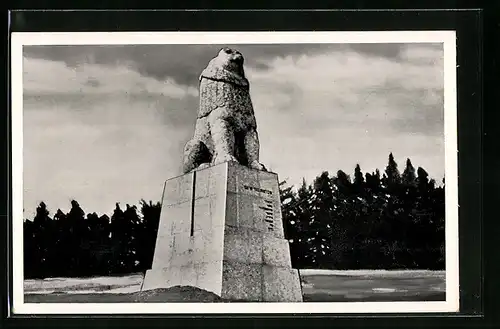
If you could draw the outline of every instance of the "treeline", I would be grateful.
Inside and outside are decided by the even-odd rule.
[[[24,278],[65,277],[105,275],[113,275],[144,271],[150,268],[152,261],[161,208],[159,203],[146,202],[141,200],[139,212],[136,206],[126,205],[126,209],[122,210],[118,203],[111,218],[106,215],[99,216],[95,213],[85,214],[77,201],[72,201],[70,211],[65,214],[59,208],[55,215],[51,218],[44,202],[37,207],[35,216],[32,221],[28,220],[24,221]]]
[[[285,233],[290,242],[292,261],[295,268],[368,269],[445,269],[445,201],[444,178],[441,186],[437,186],[424,169],[420,167],[416,170],[408,158],[402,175],[391,152],[385,172],[381,175],[379,171],[363,174],[359,165],[355,167],[353,179],[343,171],[338,171],[335,177],[331,177],[328,172],[323,172],[310,186],[305,183],[296,191],[290,187],[282,187],[281,196]]]
[[[379,171],[363,174],[359,165],[355,169],[353,179],[343,171],[338,171],[335,177],[325,171],[308,186],[305,182],[297,189],[280,184],[285,236],[289,239],[293,266],[297,268],[370,269],[394,269],[409,268],[444,269],[444,186],[437,186],[423,168],[414,169],[409,158],[404,171],[401,175],[391,153],[388,164],[382,176]],[[161,207],[160,203],[147,202],[141,200],[139,209],[135,206],[127,205],[123,211],[118,203],[111,217],[94,213],[86,214],[77,201],[72,201],[70,210],[67,214],[58,209],[52,217],[43,201],[37,208],[35,218],[24,221],[24,272],[26,278],[114,275],[145,271],[151,267]]]

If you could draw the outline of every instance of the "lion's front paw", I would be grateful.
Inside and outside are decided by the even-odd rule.
[[[214,160],[214,165],[215,165],[226,162],[237,162],[238,164],[238,161],[234,156],[229,154],[224,154],[226,155],[221,155],[216,157]]]
[[[199,165],[195,170],[200,170],[205,169],[209,167],[210,167],[210,163],[203,163]]]
[[[259,162],[255,160],[256,161],[251,162],[249,165],[250,168],[263,171],[267,171],[267,170],[264,165]]]

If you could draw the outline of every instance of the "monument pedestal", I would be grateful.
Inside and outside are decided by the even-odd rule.
[[[228,300],[251,301],[302,302],[302,294],[298,270],[292,268],[288,241],[284,237],[277,174],[254,170],[232,162],[228,162],[186,174],[166,181],[164,190],[157,238],[152,267],[145,275],[142,290],[147,290],[177,286],[192,286],[212,292]]]

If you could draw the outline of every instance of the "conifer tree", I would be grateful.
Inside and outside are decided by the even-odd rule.
[[[366,187],[370,193],[367,193],[367,195],[371,195],[372,196],[376,194],[380,189],[381,185],[381,181],[380,172],[378,169],[374,172],[370,173],[366,173],[366,177],[365,179],[366,183]]]
[[[330,241],[331,261],[333,268],[341,269],[345,267],[348,256],[346,253],[351,247],[351,242],[349,236],[355,221],[355,215],[353,211],[355,207],[355,195],[353,194],[354,186],[349,176],[343,170],[338,170],[336,176],[333,180],[335,188],[333,211],[333,216],[334,220],[330,225],[329,229],[330,235]]]
[[[96,212],[87,214],[86,222],[89,229],[89,233],[87,238],[85,242],[84,241],[84,246],[88,253],[88,261],[89,263],[87,269],[90,275],[95,274],[99,272],[99,268],[100,256],[99,250],[101,246],[99,244],[100,236],[102,233],[99,226],[99,217]]]
[[[344,171],[340,170],[338,170],[335,178],[333,178],[333,182],[336,188],[339,192],[339,193],[348,195],[351,191],[352,183],[350,177]]]
[[[293,189],[293,186],[287,186],[285,181],[279,182],[279,187],[281,207],[283,221],[284,231],[285,238],[292,241],[297,236],[296,225],[296,215],[293,209],[294,205],[296,202],[297,198],[296,194]]]
[[[406,162],[406,167],[402,175],[402,181],[405,186],[416,186],[417,181],[416,180],[415,168],[413,166],[409,158],[408,158]]]
[[[46,277],[50,271],[50,254],[53,241],[51,238],[51,219],[49,216],[49,212],[45,203],[41,201],[39,205],[36,209],[36,214],[33,220],[33,229],[32,233],[34,238],[33,241],[33,250],[35,254],[33,258],[35,259],[35,266],[38,270],[38,277]]]
[[[389,160],[385,170],[385,174],[387,186],[393,186],[399,184],[401,180],[400,172],[399,172],[397,163],[396,162],[392,153],[392,151],[389,155]]]
[[[112,248],[111,239],[111,230],[110,217],[105,214],[99,217],[98,225],[99,229],[99,254],[98,258],[99,264],[98,263],[99,273],[105,275],[109,275],[111,271]]]
[[[53,219],[49,216],[49,212],[44,202],[42,202],[37,210],[37,214],[34,221],[41,225],[35,225],[38,230],[37,236],[39,251],[41,255],[39,272],[41,277],[49,277],[53,272],[54,263],[60,262],[55,253],[57,242],[57,227],[56,227]]]
[[[428,191],[429,180],[427,171],[421,167],[418,167],[417,172],[417,184],[420,191],[420,192],[425,193]]]
[[[39,205],[36,209],[36,214],[33,220],[33,221],[38,227],[42,228],[50,222],[49,212],[45,203],[41,201]]]
[[[282,218],[285,238],[289,241],[292,264],[294,266],[302,265],[302,261],[301,257],[303,257],[305,252],[304,245],[301,238],[303,238],[306,233],[301,231],[303,227],[300,222],[300,200],[298,194],[294,191],[293,186],[287,186],[285,181],[279,183]],[[303,179],[303,187],[305,183]]]
[[[328,172],[324,171],[321,175],[316,178],[314,182],[314,198],[311,203],[312,209],[312,214],[309,227],[310,233],[309,231],[308,243],[311,253],[311,259],[312,265],[330,267],[329,260],[331,258],[330,249],[332,239],[331,230],[330,228],[334,226],[337,219],[333,215],[334,205],[333,184]]]
[[[70,227],[70,232],[71,240],[69,243],[68,251],[71,258],[69,269],[70,273],[74,275],[80,274],[85,275],[87,270],[88,265],[89,247],[88,242],[89,230],[85,218],[85,213],[76,200],[71,200],[71,208],[66,218]]]
[[[126,265],[123,259],[126,252],[125,247],[126,249],[127,242],[125,241],[127,234],[127,227],[125,218],[123,210],[120,207],[119,203],[116,203],[115,209],[111,218],[111,239],[112,257],[110,261],[110,265],[113,272],[118,273],[123,273],[124,269]]]
[[[290,246],[294,252],[292,255],[292,263],[299,268],[307,268],[313,266],[311,252],[308,239],[311,238],[311,220],[313,216],[312,209],[312,204],[314,199],[314,195],[312,187],[308,185],[303,177],[302,183],[297,192],[297,201],[294,203],[292,208],[296,218],[295,223],[297,234],[297,239],[293,239]]]
[[[71,262],[72,264],[73,252],[73,245],[74,241],[73,226],[68,219],[68,215],[64,213],[61,209],[58,209],[54,216],[55,222],[57,226],[57,239],[56,243],[57,255],[57,262],[53,266],[55,272],[59,273],[59,276],[69,276],[72,267]]]
[[[142,229],[138,232],[137,241],[138,239],[137,260],[138,261],[137,270],[142,271],[149,269],[152,264],[160,216],[161,208],[161,202],[153,203],[152,201],[146,202],[143,198],[140,202],[140,212],[142,216]]]
[[[364,186],[365,180],[359,164],[357,164],[355,168],[354,181],[354,185],[356,188],[357,192],[360,192]]]
[[[125,220],[124,222],[126,226],[125,229],[125,240],[123,244],[123,251],[121,255],[124,265],[123,272],[133,272],[139,263],[136,259],[137,250],[141,247],[138,244],[137,236],[139,231],[140,219],[137,213],[137,208],[135,205],[131,206],[128,204],[126,204],[126,209],[123,215]]]
[[[24,262],[24,273],[25,279],[35,278],[37,274],[39,257],[37,253],[37,247],[35,237],[35,230],[33,221],[29,220],[24,220],[23,227],[23,240]]]

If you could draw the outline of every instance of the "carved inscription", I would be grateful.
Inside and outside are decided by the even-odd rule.
[[[274,231],[274,212],[273,201],[268,199],[262,199],[262,203],[259,205],[257,205],[262,215],[268,231]],[[265,194],[268,196],[272,195],[274,193],[272,191],[256,187],[249,186],[247,185],[243,185],[243,188],[246,190],[252,191]]]
[[[263,210],[264,214],[264,220],[266,224],[268,231],[273,231],[274,229],[274,212],[273,201],[271,200],[264,199],[263,201],[263,205],[259,206],[259,208]]]
[[[253,191],[263,193],[270,195],[272,195],[272,191],[260,188],[250,186],[246,185],[243,186],[244,189]]]

